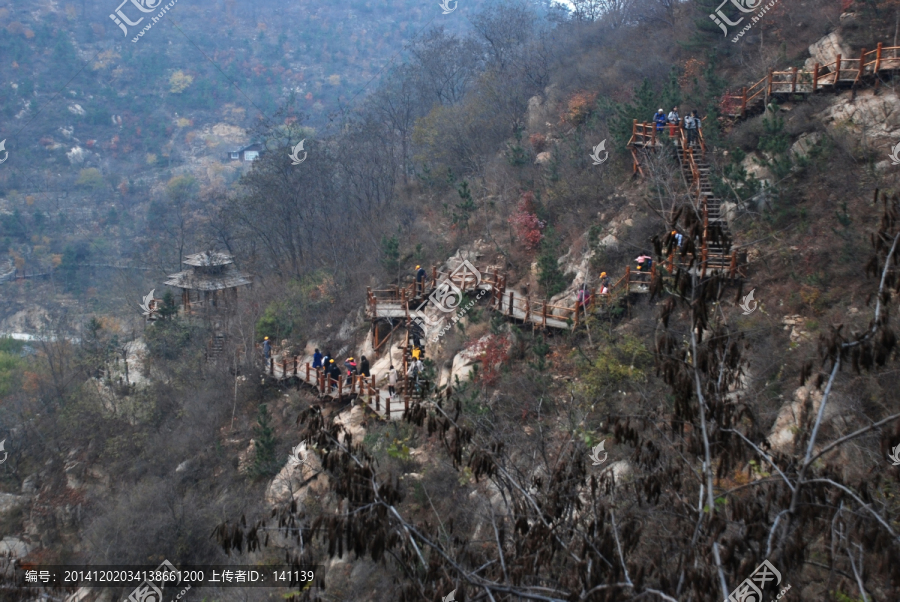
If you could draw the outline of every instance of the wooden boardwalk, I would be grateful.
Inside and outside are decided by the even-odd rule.
[[[409,406],[410,401],[419,399],[423,396],[415,394],[415,383],[403,374],[399,374],[396,394],[392,399],[386,387],[376,387],[375,378],[356,375],[348,379],[345,375],[338,379],[326,378],[321,369],[312,368],[311,364],[298,356],[272,356],[267,363],[264,374],[278,381],[284,382],[295,379],[299,390],[301,384],[314,390],[320,399],[342,401],[355,399],[363,402],[378,415],[386,419],[400,419]]]
[[[739,94],[725,94],[722,99],[723,113],[731,117],[740,118],[764,108],[772,97],[794,95],[808,95],[823,91],[831,91],[873,82],[878,84],[882,75],[892,75],[900,70],[900,59],[897,55],[900,47],[886,46],[879,42],[874,50],[862,49],[858,58],[849,58],[837,55],[835,61],[822,65],[816,62],[812,70],[794,68],[787,71],[770,71],[765,77],[747,87],[742,88]]]
[[[490,298],[489,307],[507,317],[525,323],[530,323],[536,327],[569,330],[576,328],[583,319],[586,310],[589,315],[603,309],[626,293],[644,294],[649,292],[649,281],[642,280],[640,275],[629,267],[619,281],[612,285],[608,294],[599,295],[595,289],[589,289],[590,299],[587,309],[576,303],[572,305],[551,304],[547,299],[536,299],[512,290],[507,290],[506,277],[494,270],[489,277],[483,278],[479,283],[470,282],[458,287],[461,292],[477,291],[487,293]],[[367,290],[366,314],[369,319],[400,319],[408,322],[417,317],[416,311],[429,305],[429,297],[423,293],[413,296],[408,288],[395,289]],[[429,294],[435,290],[434,279],[430,288],[424,290]],[[446,313],[451,316],[455,313],[455,309]],[[376,349],[381,345],[375,340]],[[435,270],[436,275],[443,275]]]
[[[314,391],[322,400],[358,400],[365,404],[380,417],[387,419],[400,419],[411,403],[424,398],[430,384],[422,380],[422,389],[417,389],[415,381],[405,375],[409,365],[409,329],[419,307],[430,302],[427,295],[436,290],[433,279],[431,286],[415,288],[415,284],[376,291],[367,291],[367,315],[374,322],[384,319],[400,320],[396,328],[407,326],[406,342],[400,346],[404,356],[398,370],[398,383],[395,396],[391,399],[386,386],[379,387],[375,378],[356,375],[349,379],[344,375],[338,380],[326,379],[321,369],[314,369],[306,357],[274,355],[265,363],[264,375],[280,382],[294,381],[299,389],[301,385]],[[512,290],[506,291],[505,278],[495,271],[489,276],[479,280],[452,280],[452,275],[442,274],[435,269],[433,275],[454,281],[463,290],[490,293],[490,307],[508,318],[546,329],[572,330],[582,321],[584,314],[596,314],[629,293],[647,294],[651,280],[657,274],[654,266],[648,279],[643,279],[629,267],[606,295],[597,295],[593,288],[588,306],[553,305],[546,301],[536,300]],[[390,339],[379,342],[376,336],[373,340],[375,351]],[[379,375],[378,381],[386,382],[386,375]],[[448,396],[451,390],[448,386],[445,392]]]

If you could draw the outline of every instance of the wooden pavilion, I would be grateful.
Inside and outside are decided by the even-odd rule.
[[[232,306],[237,299],[237,288],[253,284],[250,277],[236,268],[231,254],[207,251],[187,256],[183,262],[189,269],[168,276],[165,285],[181,289],[184,313],[190,313],[193,307],[215,308]]]

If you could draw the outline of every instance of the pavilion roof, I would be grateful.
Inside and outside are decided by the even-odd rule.
[[[218,273],[210,274],[193,269],[186,270],[169,276],[164,285],[185,289],[205,291],[213,291],[249,285],[252,283],[249,277],[232,264],[226,264]]]

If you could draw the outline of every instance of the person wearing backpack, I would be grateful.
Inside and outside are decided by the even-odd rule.
[[[692,114],[689,113],[684,119],[684,128],[687,140],[688,145],[693,146],[694,142],[695,131],[694,126],[695,122]]]
[[[667,119],[669,124],[670,132],[670,136],[674,138],[677,130],[681,124],[681,119],[677,107],[673,107],[672,111],[668,114]]]
[[[606,295],[609,294],[610,283],[610,279],[606,272],[602,272],[600,275],[600,281],[601,287],[600,294]]]

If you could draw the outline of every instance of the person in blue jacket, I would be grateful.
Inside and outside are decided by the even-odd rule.
[[[313,357],[312,369],[317,369],[321,368],[323,364],[322,359],[323,361],[323,356],[319,349],[316,347]]]
[[[653,116],[653,120],[656,125],[656,131],[657,137],[661,135],[668,120],[667,116],[661,107]]]

